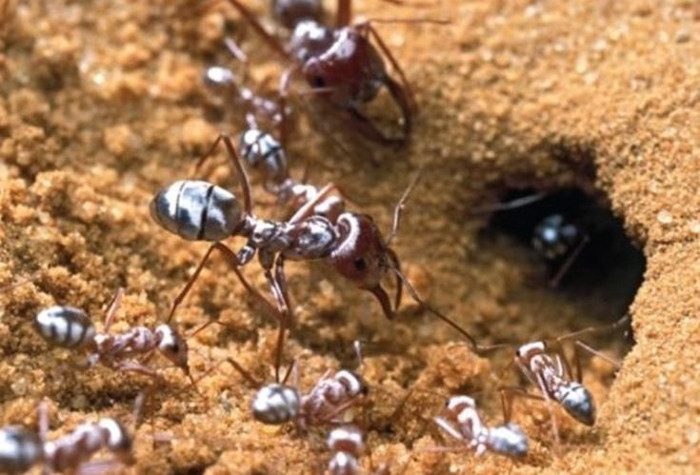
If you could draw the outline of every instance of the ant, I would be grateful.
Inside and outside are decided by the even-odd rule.
[[[590,199],[580,191],[572,189],[563,189],[556,192],[538,192],[529,194],[501,203],[478,208],[474,213],[500,213],[532,206],[532,213],[519,216],[493,216],[494,225],[519,234],[524,227],[532,230],[528,240],[536,252],[553,267],[554,271],[549,281],[549,287],[556,288],[590,242],[594,234],[600,234],[604,225],[612,218],[604,215],[602,210],[586,204]],[[541,203],[537,210],[533,205]]]
[[[291,366],[282,380],[277,379],[275,383],[264,385],[232,358],[226,359],[253,387],[258,389],[251,405],[254,418],[262,423],[277,425],[292,421],[301,429],[305,430],[311,426],[315,427],[326,424],[336,424],[342,422],[340,416],[349,408],[358,403],[361,398],[367,394],[368,390],[366,385],[359,375],[347,370],[340,370],[334,374],[330,371],[326,372],[309,392],[304,394],[300,393],[297,380],[290,386],[286,382],[293,370],[298,381],[296,362]]]
[[[133,442],[125,427],[113,418],[103,418],[93,423],[83,423],[70,433],[52,441],[47,441],[49,422],[48,408],[46,402],[42,401],[38,408],[39,433],[37,434],[20,426],[8,426],[0,429],[0,470],[15,473],[27,471],[37,463],[44,463],[45,469],[62,472],[71,469],[76,470],[80,473],[89,473],[88,469],[91,464],[83,464],[96,452],[105,449],[115,454],[119,462],[128,465],[134,464],[132,449]]]
[[[163,228],[188,240],[213,241],[190,279],[174,301],[168,321],[189,291],[212,252],[216,250],[224,255],[244,287],[269,308],[270,304],[246,281],[239,269],[250,262],[256,253],[277,305],[275,316],[280,321],[279,340],[283,339],[286,328],[291,326],[293,319],[284,272],[285,259],[304,261],[323,260],[342,276],[371,293],[377,298],[387,319],[393,318],[400,303],[404,285],[416,302],[465,336],[473,347],[477,346],[474,338],[449,318],[423,301],[403,274],[397,254],[390,246],[398,231],[402,210],[419,176],[414,177],[394,209],[393,224],[389,237],[385,240],[370,215],[344,211],[334,220],[314,213],[314,208],[333,190],[333,185],[326,185],[308,202],[302,206],[286,221],[262,220],[253,214],[249,179],[229,136],[220,135],[213,144],[210,153],[223,141],[234,170],[241,178],[243,193],[243,203],[231,192],[205,181],[180,180],[159,191],[150,203],[151,217]],[[380,282],[390,272],[397,278],[394,305]],[[220,241],[232,236],[247,237],[247,243],[236,253]],[[280,367],[281,349],[279,345],[276,368]]]
[[[99,363],[113,369],[140,373],[155,379],[159,378],[158,374],[151,368],[136,360],[137,356],[142,355],[147,358],[157,351],[183,371],[194,385],[195,381],[190,372],[188,364],[188,344],[170,324],[161,324],[153,330],[143,326],[136,326],[121,334],[113,335],[108,333],[122,300],[124,291],[120,287],[116,292],[108,308],[102,333],[96,332],[93,322],[84,311],[70,306],[54,306],[40,311],[33,322],[38,333],[49,343],[58,347],[84,349],[88,354],[88,362],[91,367]]]
[[[307,0],[278,0],[273,2],[273,8],[277,17],[292,33],[286,47],[263,27],[251,12],[238,0],[227,0],[250,23],[253,28],[272,49],[294,65],[285,72],[280,83],[280,95],[285,98],[293,74],[301,73],[314,93],[318,93],[334,107],[344,111],[360,133],[372,141],[391,146],[401,146],[407,144],[412,128],[412,115],[415,103],[412,91],[403,71],[385,43],[369,21],[351,24],[352,0],[338,0],[335,27],[322,24],[319,18],[321,13],[320,2]],[[372,101],[383,86],[385,87],[402,113],[402,128],[400,137],[389,137],[368,117],[360,109],[360,105]],[[398,82],[387,73],[383,58],[388,59],[399,78]],[[217,3],[222,0],[214,0],[209,3]],[[370,39],[374,40],[378,48],[374,46]]]
[[[475,402],[471,397],[462,395],[451,397],[448,401],[443,416],[434,417],[435,423],[451,437],[465,444],[467,449],[473,449],[476,456],[482,456],[487,450],[497,453],[517,457],[526,455],[528,450],[528,441],[526,436],[518,425],[509,422],[501,426],[491,427],[486,426],[477,410]]]
[[[628,314],[612,324],[602,327],[591,327],[559,337],[551,345],[544,341],[536,341],[523,344],[516,350],[514,362],[528,381],[537,387],[540,394],[532,394],[519,387],[504,387],[500,389],[503,408],[506,421],[511,420],[513,396],[545,401],[550,416],[556,447],[560,446],[558,427],[551,406],[552,401],[557,402],[571,417],[588,426],[593,426],[596,418],[596,408],[592,395],[582,383],[581,350],[600,357],[619,368],[619,363],[592,348],[578,339],[583,335],[607,329],[617,329],[630,322]],[[574,340],[574,356],[576,371],[574,376],[569,362],[561,346],[563,341]]]
[[[329,462],[327,472],[331,475],[356,475],[361,473],[358,461],[359,457],[364,450],[364,446],[363,435],[359,428],[349,425],[333,428],[328,435],[327,440],[327,446],[333,452],[333,456]]]

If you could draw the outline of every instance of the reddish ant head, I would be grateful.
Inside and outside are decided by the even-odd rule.
[[[158,349],[169,361],[189,375],[188,356],[188,346],[186,340],[179,335],[170,325],[162,324],[156,328],[155,333],[160,337],[160,341],[158,345]]]
[[[331,90],[330,99],[340,106],[346,107],[355,103],[368,102],[375,97],[386,80],[387,76],[382,58],[371,43],[354,29],[350,28],[344,28],[336,31],[333,43],[323,53],[309,58],[303,65],[302,72],[309,85],[314,88]]]
[[[328,263],[334,267],[337,272],[347,279],[353,282],[360,288],[370,291],[377,297],[387,317],[392,319],[394,312],[389,297],[381,285],[381,280],[386,274],[395,258],[393,253],[387,246],[378,228],[370,216],[366,215],[346,212],[340,215],[337,221],[337,225],[340,237],[340,243],[329,256]]]

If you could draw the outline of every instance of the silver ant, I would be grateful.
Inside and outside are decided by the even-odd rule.
[[[500,389],[505,421],[511,421],[513,397],[519,397],[544,401],[549,413],[557,451],[560,445],[558,426],[551,405],[552,401],[558,403],[571,417],[588,426],[592,426],[596,419],[596,408],[592,395],[582,383],[582,371],[580,350],[602,358],[619,369],[619,363],[592,348],[577,338],[581,336],[606,329],[618,329],[629,322],[629,316],[626,315],[614,323],[603,327],[590,327],[558,338],[549,344],[544,341],[533,341],[520,346],[516,351],[514,362],[528,381],[538,389],[539,394],[532,394],[519,387],[504,387]],[[574,341],[574,357],[576,373],[572,372],[571,366],[561,346],[563,341]]]
[[[221,141],[225,145],[229,160],[242,183],[243,204],[233,193],[205,181],[185,180],[177,181],[158,192],[150,203],[150,211],[155,222],[168,231],[188,240],[213,241],[190,279],[174,301],[168,321],[187,294],[213,251],[217,250],[224,255],[244,287],[270,310],[280,322],[279,340],[283,340],[286,329],[291,327],[293,318],[284,271],[285,259],[302,261],[321,260],[328,264],[339,274],[375,296],[379,302],[387,318],[393,318],[399,306],[404,285],[416,302],[465,336],[474,348],[476,341],[457,324],[422,300],[402,273],[398,256],[390,246],[398,231],[402,209],[417,180],[417,175],[404,193],[394,210],[393,226],[389,237],[385,240],[371,217],[361,213],[343,212],[334,220],[316,213],[315,208],[334,189],[333,185],[326,185],[309,201],[302,206],[286,221],[262,220],[253,214],[249,179],[230,138],[221,134],[211,147],[213,151]],[[249,263],[256,253],[276,304],[276,311],[244,278],[239,268]],[[381,282],[389,272],[396,277],[396,293],[393,305]],[[247,237],[247,243],[236,253],[220,241],[233,236]],[[279,368],[281,356],[278,352],[275,368]]]
[[[0,469],[4,472],[17,473],[26,471],[38,463],[44,464],[45,470],[57,471],[78,470],[82,473],[89,473],[85,462],[95,453],[103,449],[110,451],[117,457],[117,461],[126,465],[134,464],[132,449],[132,440],[126,429],[117,420],[110,418],[103,418],[93,423],[83,423],[71,432],[55,440],[48,441],[47,436],[49,425],[48,406],[43,400],[38,409],[39,430],[38,434],[28,430],[21,426],[8,426],[0,429]]]
[[[462,395],[452,397],[448,400],[443,416],[434,417],[434,421],[449,436],[466,445],[466,448],[473,450],[476,456],[481,456],[487,451],[517,457],[526,455],[528,450],[528,440],[520,427],[510,422],[496,427],[488,427],[483,421],[476,407],[476,402],[470,397]]]
[[[251,12],[238,0],[228,0],[270,47],[293,65],[285,73],[281,81],[280,94],[285,98],[292,75],[301,73],[310,87],[333,106],[345,112],[356,129],[367,138],[385,145],[404,145],[409,139],[412,127],[412,116],[415,103],[410,86],[401,68],[387,46],[369,21],[351,24],[352,0],[338,0],[335,27],[323,25],[320,21],[320,2],[305,0],[279,0],[272,3],[275,13],[282,23],[293,32],[285,48],[276,37],[268,33]],[[403,121],[401,137],[389,137],[360,110],[360,104],[371,102],[377,95],[384,85],[401,111]],[[398,82],[387,73],[383,58],[387,59],[400,78]],[[222,0],[212,0],[211,4],[218,3]],[[379,50],[369,39],[374,39]]]
[[[254,418],[262,423],[276,425],[294,421],[298,428],[305,430],[309,427],[317,427],[322,425],[342,423],[341,417],[344,412],[357,403],[367,394],[367,387],[361,377],[349,370],[340,370],[335,373],[328,371],[321,377],[313,388],[306,393],[300,393],[297,381],[287,385],[287,379],[293,371],[298,381],[296,363],[289,369],[283,379],[266,385],[255,378],[233,358],[226,359],[253,387],[257,388],[251,407]]]
[[[188,344],[170,324],[161,324],[153,330],[143,326],[135,326],[121,334],[110,334],[109,330],[123,298],[123,289],[119,288],[108,308],[102,332],[97,332],[91,319],[84,311],[70,306],[54,306],[40,311],[33,322],[38,333],[49,343],[56,346],[73,349],[83,349],[88,355],[88,364],[93,366],[99,363],[112,369],[143,374],[158,380],[159,376],[153,369],[138,361],[138,357],[150,358],[156,350],[185,373],[192,383],[195,384],[188,366]]]

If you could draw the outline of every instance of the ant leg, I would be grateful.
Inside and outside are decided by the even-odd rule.
[[[405,206],[405,203],[420,177],[422,173],[422,167],[416,174],[405,190],[402,196],[394,208],[393,223],[391,231],[386,241],[387,246],[390,245],[394,237],[398,234],[400,223],[401,214]]]
[[[240,48],[237,42],[232,38],[228,36],[224,38],[224,44],[227,50],[233,57],[239,61],[244,64],[248,64],[248,58],[244,51]]]
[[[252,202],[250,185],[250,181],[246,171],[242,164],[239,156],[236,151],[231,139],[230,135],[221,134],[217,140],[217,142],[222,139],[228,153],[228,157],[231,162],[234,169],[238,174],[240,178],[243,191],[244,209],[245,213],[248,215],[252,214]]]
[[[45,443],[47,439],[49,427],[49,412],[48,401],[45,397],[40,402],[37,408],[38,433],[39,439],[42,443]]]
[[[529,393],[521,387],[513,386],[506,386],[498,388],[501,398],[501,403],[505,423],[510,422],[512,417],[512,408],[514,397],[519,397],[527,399],[542,401],[544,397],[534,394]]]
[[[379,47],[396,71],[401,81],[401,86],[406,92],[407,99],[412,109],[416,107],[415,97],[409,82],[403,70],[396,59],[393,55],[390,50],[377,31],[375,30],[370,21],[366,21],[357,25],[360,31],[368,32],[375,40]]]
[[[289,59],[289,56],[279,41],[268,32],[265,29],[260,23],[252,12],[245,7],[239,0],[227,0],[251,25],[256,32],[260,35],[264,42],[276,52],[281,55],[285,59]],[[213,0],[210,4],[217,3],[220,0]]]
[[[336,17],[336,22],[335,27],[338,29],[348,26],[352,20],[352,0],[338,0],[337,6]]]
[[[295,65],[285,70],[281,77],[279,87],[279,94],[278,107],[281,115],[279,125],[280,142],[283,149],[287,150],[288,137],[287,116],[286,112],[287,110],[287,99],[292,78],[299,70],[299,66]]]
[[[288,221],[289,224],[293,224],[306,218],[313,214],[313,208],[333,190],[338,190],[337,186],[333,183],[329,183],[320,190],[317,193],[312,199],[300,207]]]
[[[209,149],[198,161],[195,166],[195,173],[199,170],[204,163],[209,159],[220,143],[223,141],[230,161],[234,171],[238,173],[243,191],[244,210],[246,214],[251,214],[252,210],[252,202],[249,178],[240,161],[240,159],[233,145],[231,138],[228,134],[221,133],[215,140]]]
[[[120,308],[124,292],[124,289],[120,287],[116,291],[114,296],[110,304],[106,313],[103,332],[107,333],[114,319],[115,315],[119,308]]]
[[[411,100],[407,95],[405,89],[389,76],[385,76],[383,81],[387,88],[399,107],[403,118],[402,131],[402,136],[401,138],[402,144],[408,142],[412,129],[412,109],[415,107],[411,105]]]
[[[240,265],[235,253],[222,243],[216,242],[210,246],[185,286],[175,298],[168,317],[166,323],[170,322],[175,312],[189,292],[197,279],[213,251],[216,250],[222,253],[231,266],[238,279],[244,287],[254,298],[258,303],[262,304],[265,309],[279,320],[278,312],[274,308],[260,293],[249,284],[239,269]],[[197,331],[202,331],[202,327]]]
[[[576,381],[581,383],[582,375],[581,351],[587,352],[594,356],[597,356],[606,361],[619,370],[621,366],[620,362],[608,356],[601,352],[594,349],[585,343],[577,339],[574,343],[574,356],[576,371]]]
[[[559,342],[575,339],[579,339],[581,337],[592,333],[596,333],[607,330],[614,330],[630,322],[630,314],[626,314],[616,321],[611,324],[599,326],[591,326],[559,337],[554,341]]]
[[[587,235],[583,235],[581,240],[574,249],[574,250],[570,252],[566,259],[563,263],[559,268],[555,274],[550,280],[549,285],[550,288],[554,288],[558,287],[561,280],[571,267],[587,244],[590,239]]]
[[[463,440],[462,434],[457,430],[444,418],[440,416],[439,416],[432,418],[437,425],[437,426],[453,438],[459,440]]]
[[[396,267],[391,267],[391,269],[400,279],[406,287],[412,298],[423,308],[449,325],[456,330],[467,339],[474,352],[479,353],[481,348],[470,334],[451,319],[437,310],[422,299],[420,297],[412,285],[399,269],[394,268]]]
[[[351,119],[361,135],[365,136],[368,139],[377,142],[386,146],[402,146],[406,143],[407,137],[395,138],[388,137],[381,131],[377,127],[372,121],[355,107],[351,106],[346,108],[345,111],[349,114],[349,118]]]
[[[226,360],[228,362],[256,389],[262,388],[262,383],[251,375],[252,374],[231,357],[227,357]]]

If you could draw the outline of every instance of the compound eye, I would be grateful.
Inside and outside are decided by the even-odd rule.
[[[313,86],[316,88],[325,88],[326,84],[325,80],[322,76],[318,75],[314,76],[313,75],[312,82]]]
[[[365,259],[361,257],[354,260],[354,265],[356,270],[360,272],[362,272],[366,270],[368,266],[367,267],[367,263]]]

